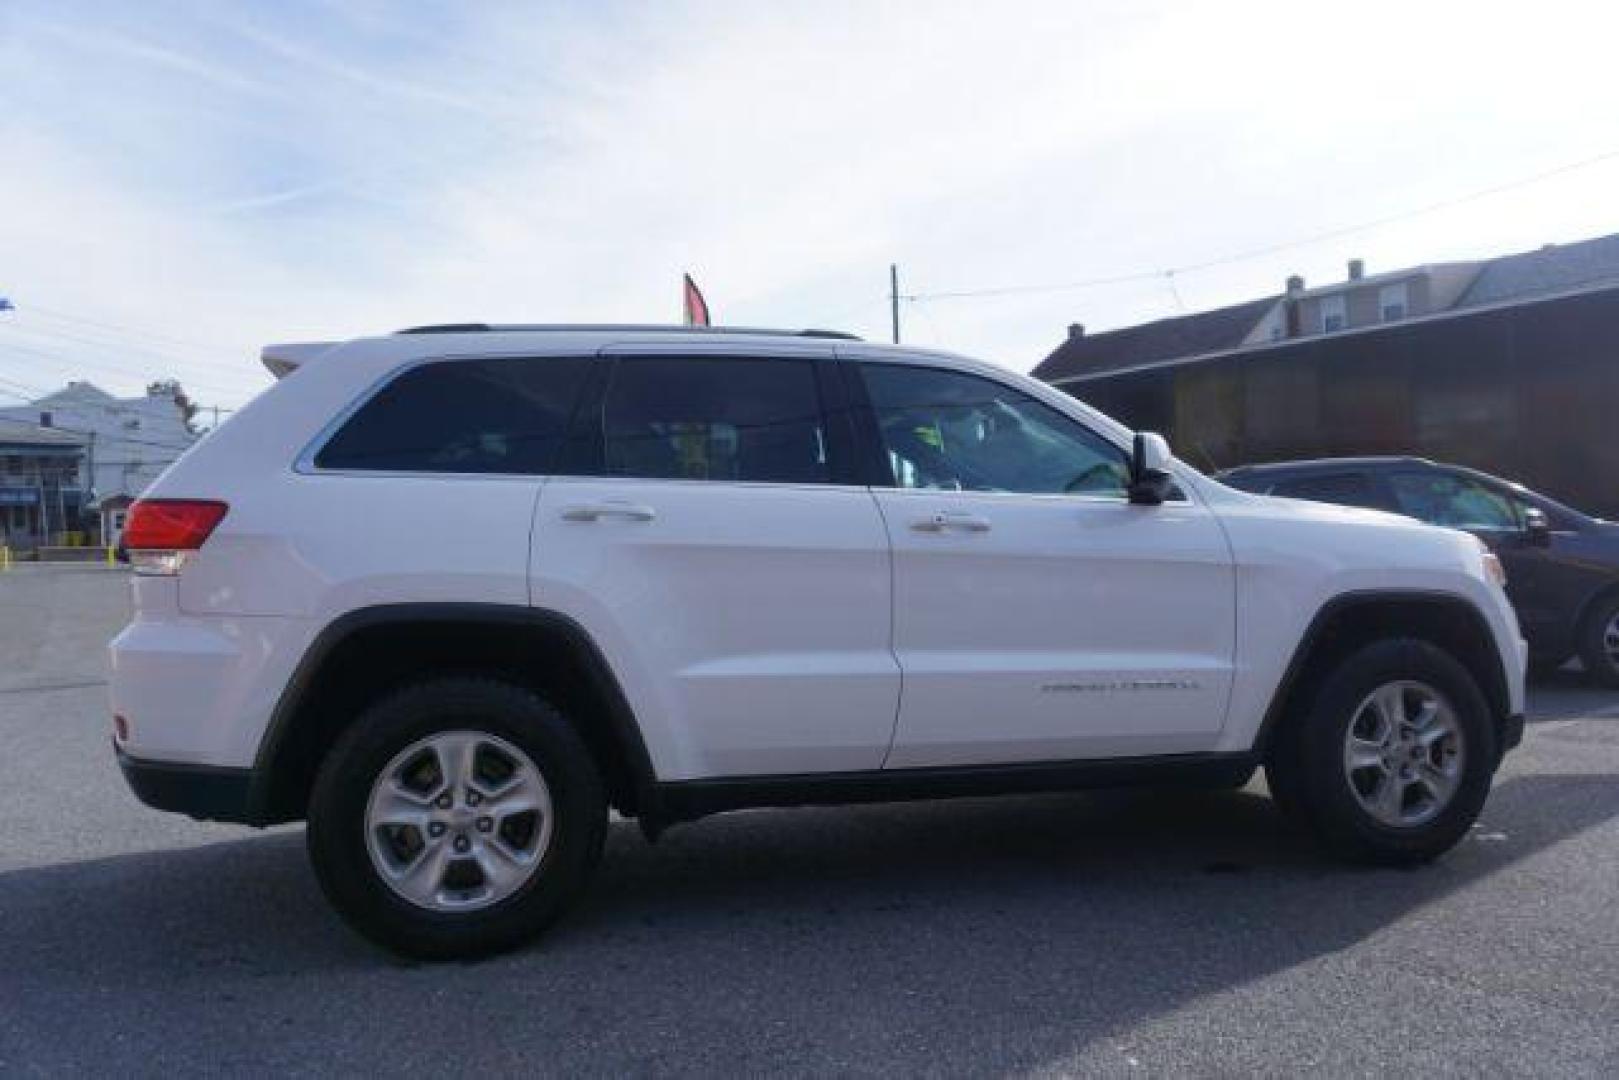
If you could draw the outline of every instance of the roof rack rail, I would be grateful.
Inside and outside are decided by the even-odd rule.
[[[856,341],[862,340],[857,335],[843,331],[813,328],[803,329],[782,329],[730,326],[709,327],[653,324],[516,324],[453,323],[420,326],[398,330],[397,335],[497,332],[556,331],[583,331],[689,333],[695,335],[754,335],[787,336]]]
[[[457,323],[455,324],[438,324],[419,326],[398,330],[395,334],[409,335],[420,334],[483,332],[491,330],[491,325],[482,323]]]

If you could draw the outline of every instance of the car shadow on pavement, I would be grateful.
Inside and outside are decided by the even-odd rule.
[[[479,963],[423,965],[398,961],[360,942],[328,912],[306,867],[297,832],[0,874],[0,985],[11,1002],[0,1012],[0,1063],[110,1067],[106,1054],[142,1053],[143,1068],[185,1059],[194,1068],[327,1066],[422,1071],[443,1052],[462,1070],[543,1061],[556,1071],[951,1071],[1032,1068],[1207,994],[1250,982],[1353,944],[1538,852],[1619,815],[1619,776],[1516,776],[1499,782],[1475,835],[1439,864],[1407,871],[1344,868],[1328,862],[1284,826],[1263,793],[1129,791],[836,809],[742,812],[680,827],[648,846],[631,823],[615,824],[601,875],[578,911],[529,950]],[[496,1039],[472,1040],[469,1030],[498,1031]]]
[[[1527,718],[1531,721],[1564,719],[1573,715],[1586,719],[1619,719],[1619,693],[1614,688],[1601,686],[1586,677],[1582,669],[1571,666],[1552,673],[1539,675],[1530,682]]]

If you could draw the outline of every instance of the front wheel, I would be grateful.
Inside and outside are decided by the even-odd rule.
[[[1619,594],[1599,600],[1586,619],[1581,633],[1580,652],[1582,663],[1589,677],[1600,684],[1611,687],[1619,687]]]
[[[559,711],[524,688],[482,679],[452,677],[406,688],[368,709],[326,757],[317,778],[308,813],[307,845],[318,880],[335,909],[360,933],[395,952],[426,958],[468,957],[501,951],[529,939],[561,914],[587,881],[605,843],[606,799],[597,768],[583,742]]]
[[[1469,672],[1444,650],[1418,640],[1392,640],[1368,645],[1343,660],[1322,682],[1306,713],[1292,719],[1280,734],[1267,768],[1272,787],[1286,793],[1283,806],[1301,819],[1334,852],[1352,860],[1397,865],[1427,861],[1447,851],[1464,837],[1484,805],[1497,760],[1490,709]]]

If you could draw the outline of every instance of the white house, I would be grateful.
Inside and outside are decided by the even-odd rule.
[[[76,381],[27,405],[0,407],[0,418],[22,421],[82,437],[84,459],[81,474],[89,484],[85,508],[99,513],[102,538],[113,544],[121,533],[127,505],[198,437],[187,429],[182,410],[168,394],[154,394],[131,398],[116,398],[87,381]]]

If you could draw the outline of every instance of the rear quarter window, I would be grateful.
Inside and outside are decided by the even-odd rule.
[[[554,469],[576,398],[589,362],[581,357],[436,361],[408,369],[363,404],[316,454],[313,463],[321,469],[491,474],[544,474]]]

